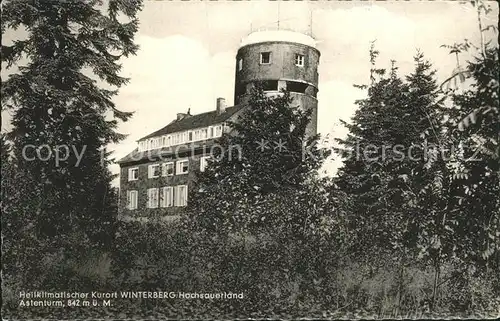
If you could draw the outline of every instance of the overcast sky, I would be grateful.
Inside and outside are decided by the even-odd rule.
[[[120,158],[135,148],[135,141],[145,135],[164,126],[172,120],[178,112],[186,112],[189,107],[193,115],[215,109],[216,97],[225,97],[229,105],[233,103],[233,96],[235,55],[241,39],[253,29],[275,27],[279,17],[281,27],[310,33],[319,41],[318,48],[321,53],[319,72],[319,111],[318,130],[324,134],[332,132],[336,137],[345,133],[335,125],[341,119],[348,120],[355,109],[354,101],[364,95],[353,84],[367,83],[369,70],[368,53],[371,41],[376,39],[376,45],[381,54],[378,61],[380,67],[389,67],[391,59],[395,59],[402,73],[411,72],[413,65],[413,56],[419,48],[435,66],[439,78],[443,79],[450,75],[455,66],[455,61],[441,45],[464,41],[465,37],[475,43],[480,43],[475,10],[468,2],[451,1],[343,2],[332,1],[304,2],[281,2],[251,1],[182,2],[178,1],[145,1],[144,9],[140,14],[140,29],[135,41],[141,46],[137,56],[124,60],[122,75],[131,78],[131,83],[122,88],[115,101],[119,109],[136,112],[130,121],[120,126],[120,131],[130,136],[118,146],[112,146],[116,157]],[[498,7],[497,2],[488,2],[495,10],[484,23],[497,25]],[[3,130],[8,129],[8,121],[2,120]]]

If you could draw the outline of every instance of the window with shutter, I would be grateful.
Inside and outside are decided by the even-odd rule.
[[[158,206],[158,188],[151,188],[147,190],[148,196],[148,208],[157,208]]]
[[[189,160],[185,159],[187,160],[183,160],[177,161],[176,175],[185,174],[187,174],[189,170]]]
[[[206,167],[208,164],[208,159],[211,157],[209,156],[204,156],[200,158],[200,171],[203,172],[204,172]]]
[[[167,186],[162,188],[161,198],[160,199],[160,203],[161,207],[172,207],[174,203],[174,197],[173,199],[174,194],[174,190],[173,187],[169,186]]]
[[[173,176],[174,174],[174,164],[173,162],[170,162],[162,164],[162,176]]]
[[[148,178],[156,178],[160,176],[160,166],[159,164],[155,164],[153,165],[149,165],[148,168]]]
[[[138,199],[138,192],[135,190],[130,190],[128,191],[127,192],[127,207],[130,211],[131,210],[137,209]]]
[[[133,181],[138,179],[138,174],[139,168],[137,167],[133,168],[130,168],[128,171],[128,181]]]
[[[221,137],[222,135],[222,125],[218,125],[216,126],[215,127],[215,136],[213,137]]]
[[[187,201],[188,193],[187,185],[178,185],[177,187],[176,185],[175,198],[175,206],[182,207],[180,206],[185,206],[187,205]]]

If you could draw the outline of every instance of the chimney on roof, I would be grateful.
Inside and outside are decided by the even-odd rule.
[[[217,115],[219,115],[225,112],[226,107],[226,103],[225,98],[220,98],[219,96],[216,101],[216,107]]]
[[[189,107],[187,113],[177,113],[177,121],[179,121],[192,116],[190,112],[190,108]]]

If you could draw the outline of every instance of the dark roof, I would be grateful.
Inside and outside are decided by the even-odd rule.
[[[227,120],[245,107],[245,105],[236,105],[238,106],[226,107],[225,112],[219,115],[215,110],[209,112],[196,115],[193,115],[179,121],[174,121],[162,128],[138,140],[140,141],[152,137],[162,136],[163,135],[196,128],[205,127],[223,122]],[[192,151],[193,149],[189,143],[187,144],[182,144],[169,147],[139,152],[138,147],[124,157],[117,161],[118,164],[123,163],[139,163],[148,160],[175,154],[175,149],[178,154],[186,153]],[[215,140],[213,139],[202,141],[205,146],[213,144]],[[192,143],[198,146],[202,142],[198,142]]]
[[[216,110],[196,115],[192,115],[178,121],[176,120],[172,122],[166,126],[138,140],[143,140],[148,138],[160,136],[167,134],[203,127],[206,127],[215,124],[223,122],[243,108],[243,105],[236,105],[238,106],[226,107],[225,112],[218,115]]]
[[[162,148],[142,151],[142,152],[138,150],[138,148],[135,149],[130,153],[116,162],[116,163],[120,164],[125,163],[142,163],[145,161],[152,161],[161,159],[166,160],[170,158],[177,158],[177,156],[183,156],[191,152],[208,148],[215,143],[216,139],[208,139],[203,141],[199,141],[192,143],[181,144],[169,147]]]

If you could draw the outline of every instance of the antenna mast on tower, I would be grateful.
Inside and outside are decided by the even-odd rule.
[[[278,14],[277,27],[279,31],[280,25],[280,1],[278,1]]]
[[[312,16],[312,10],[310,10],[310,25],[309,23],[310,31],[310,36],[313,37],[312,28],[313,23]]]

